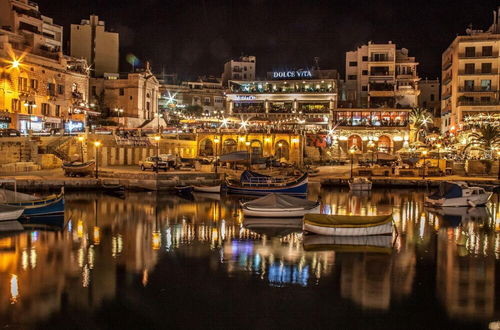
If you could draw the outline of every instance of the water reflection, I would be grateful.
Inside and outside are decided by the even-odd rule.
[[[168,264],[181,274],[190,274],[191,269],[175,260],[201,260],[208,277],[224,274],[227,281],[248,282],[250,293],[256,282],[278,290],[312,290],[326,286],[331,290],[329,299],[336,297],[361,309],[382,311],[388,315],[401,303],[418,300],[420,289],[431,292],[424,303],[444,309],[452,320],[492,321],[500,316],[495,305],[495,282],[497,261],[500,256],[500,215],[497,195],[486,208],[442,210],[426,209],[423,205],[424,191],[386,190],[356,195],[341,190],[321,191],[316,187],[312,189],[310,199],[322,199],[322,212],[334,214],[372,214],[392,212],[398,230],[393,236],[341,239],[302,235],[300,222],[289,218],[282,229],[274,223],[244,219],[238,207],[239,199],[199,194],[191,201],[174,196],[158,196],[153,193],[128,193],[125,199],[87,193],[67,195],[65,220],[62,226],[31,226],[29,231],[0,236],[0,315],[3,324],[28,324],[40,322],[69,308],[94,311],[122,294],[154,285],[162,264]]]

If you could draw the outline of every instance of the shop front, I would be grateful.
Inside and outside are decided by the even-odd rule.
[[[5,129],[10,128],[10,125],[12,121],[11,115],[7,112],[0,112],[0,129]]]
[[[36,132],[42,132],[44,129],[44,121],[43,117],[39,116],[31,115],[18,115],[19,129],[19,131],[23,134],[28,134],[29,131]]]
[[[62,120],[61,118],[51,117],[45,117],[45,131],[50,132],[54,132],[60,130],[62,127]]]

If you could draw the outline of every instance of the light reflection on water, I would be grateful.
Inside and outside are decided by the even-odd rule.
[[[321,199],[323,213],[371,215],[392,212],[397,229],[393,237],[346,240],[334,240],[302,235],[299,223],[291,221],[286,228],[266,228],[256,224],[246,229],[236,198],[196,195],[193,201],[174,196],[158,196],[152,193],[128,193],[125,199],[87,193],[67,194],[65,227],[26,231],[15,235],[5,235],[0,238],[0,314],[1,324],[33,324],[46,321],[50,317],[70,307],[90,311],[97,310],[106,301],[115,299],[117,292],[128,292],[136,281],[144,289],[156,284],[152,279],[159,264],[179,258],[205,263],[208,276],[224,273],[227,280],[247,282],[250,287],[257,281],[277,290],[311,290],[336,283],[331,289],[331,295],[362,310],[390,313],[400,303],[411,301],[422,290],[432,292],[430,304],[443,309],[451,320],[490,322],[500,317],[496,302],[496,266],[500,253],[500,213],[497,195],[487,207],[464,211],[459,208],[445,214],[440,210],[428,211],[422,203],[426,192],[405,190],[375,191],[367,194],[353,195],[345,191],[333,190],[319,192],[319,187],[313,187],[309,199]]]

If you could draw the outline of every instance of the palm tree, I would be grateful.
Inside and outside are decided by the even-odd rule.
[[[419,140],[420,136],[424,134],[428,128],[429,124],[431,124],[433,120],[432,114],[425,108],[415,107],[410,111],[409,118],[411,126],[411,130],[413,133],[414,140]]]
[[[488,123],[483,125],[479,126],[478,130],[470,134],[469,135],[470,141],[464,149],[464,151],[471,147],[479,149],[483,151],[485,155],[485,158],[491,158],[492,152],[496,146],[500,145],[500,126],[494,126]]]

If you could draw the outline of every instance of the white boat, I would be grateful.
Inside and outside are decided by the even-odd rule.
[[[304,215],[304,222],[303,229],[304,231],[321,235],[336,236],[356,236],[379,235],[392,234],[393,228],[393,223],[392,214],[375,216],[362,216],[356,215],[352,216],[348,215],[337,215],[311,214],[313,213]]]
[[[12,206],[6,205],[0,205],[0,221],[7,221],[16,220],[21,217],[24,211],[23,207]]]
[[[221,189],[221,185],[216,185],[218,186],[195,186],[193,187],[195,192],[214,193],[220,193]]]
[[[349,184],[350,190],[355,191],[370,191],[372,188],[372,183],[368,178],[362,177],[359,177],[349,180]]]
[[[308,213],[315,212],[319,212],[320,208],[320,203],[311,201],[304,199],[282,194],[272,193],[252,201],[241,204],[245,216],[256,217],[264,217],[268,218],[281,217],[290,218],[297,217],[301,217]]]
[[[263,218],[251,217],[249,218],[244,218],[243,222],[243,226],[251,231],[271,237],[282,237],[294,232],[301,232],[303,220],[302,217],[292,218]]]
[[[471,186],[464,182],[453,182],[447,181],[441,183],[437,192],[425,198],[426,204],[436,207],[459,207],[468,206],[473,207],[485,205],[491,197],[492,193],[486,192],[484,188]]]

